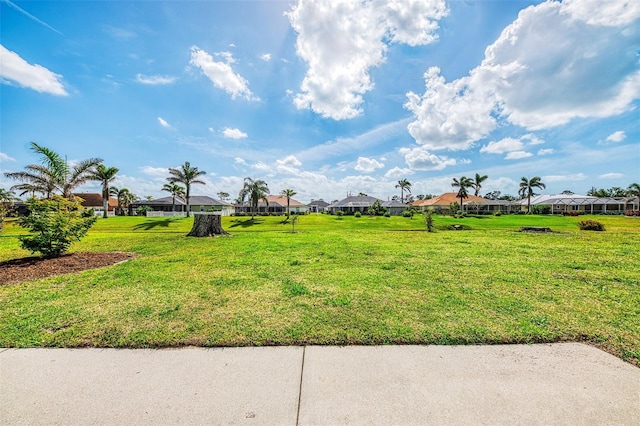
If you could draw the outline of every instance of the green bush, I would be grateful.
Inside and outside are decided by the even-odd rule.
[[[407,209],[402,212],[402,216],[406,218],[410,218],[413,217],[414,214],[412,210]]]
[[[534,205],[532,206],[531,207],[531,213],[534,214],[544,215],[552,213],[551,212],[551,206],[549,205]]]
[[[391,213],[388,211],[386,211],[383,216],[388,218],[391,217]]]
[[[499,211],[497,211],[493,213],[494,216],[499,217],[503,214]]]
[[[26,203],[30,212],[28,216],[19,218],[18,222],[20,226],[28,230],[31,234],[19,236],[22,248],[33,253],[40,252],[44,258],[58,257],[68,250],[73,241],[78,241],[87,234],[88,230],[97,220],[96,216],[82,217],[79,203],[70,201],[57,195],[53,200],[38,200],[34,198],[29,199]]]
[[[139,206],[136,210],[136,214],[139,216],[146,216],[146,213],[153,210],[150,206],[142,205],[143,206]]]
[[[605,231],[605,228],[603,224],[598,221],[589,219],[590,220],[586,220],[578,222],[578,226],[580,230],[601,231]]]
[[[354,217],[359,218],[361,217],[361,213],[360,211],[356,211],[354,214]]]

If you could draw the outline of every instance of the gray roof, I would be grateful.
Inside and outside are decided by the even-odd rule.
[[[390,200],[382,203],[382,206],[388,208],[392,208],[390,207],[397,208],[407,208],[408,206],[400,201],[396,200]]]
[[[371,196],[351,196],[330,205],[330,207],[335,208],[347,208],[351,207],[355,208],[362,207],[369,207],[375,203],[375,201],[380,201],[382,204],[382,200]]]
[[[325,207],[329,206],[329,203],[323,200],[312,200],[311,202],[306,205],[309,206],[313,206],[313,205],[321,207]]]

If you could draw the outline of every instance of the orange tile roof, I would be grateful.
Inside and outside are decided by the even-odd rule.
[[[278,204],[284,207],[288,206],[287,205],[287,199],[285,196],[281,195],[270,195],[266,197],[270,205],[273,204]],[[296,200],[290,197],[289,202],[290,207],[297,207],[295,206],[301,207],[305,206],[305,205]]]
[[[453,192],[449,193],[445,193],[430,199],[426,200],[418,200],[413,202],[412,205],[417,207],[430,206],[444,206],[448,207],[452,203],[456,202],[460,203],[460,200],[456,193]],[[463,200],[464,204],[475,201],[478,202],[482,202],[487,201],[486,199],[470,194]]]
[[[84,207],[90,208],[93,207],[103,207],[103,201],[102,194],[96,193],[75,193],[74,196],[82,199],[83,200],[81,204]],[[117,199],[113,197],[109,197],[108,204],[108,209],[112,210],[118,206]]]

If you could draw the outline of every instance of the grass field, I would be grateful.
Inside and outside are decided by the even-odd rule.
[[[610,216],[592,217],[606,224],[607,232],[578,231],[576,223],[585,217],[511,216],[456,219],[436,216],[437,233],[426,233],[423,218],[345,217],[310,215],[300,217],[295,230],[280,217],[257,218],[225,217],[222,225],[233,236],[214,238],[186,238],[193,219],[119,217],[99,220],[85,239],[71,247],[73,251],[130,251],[140,255],[134,260],[106,268],[0,287],[0,347],[63,346],[131,347],[329,344],[459,344],[587,341],[640,366],[640,219]],[[0,261],[30,255],[19,247],[17,236],[23,230],[9,224],[0,235]],[[521,226],[545,226],[559,232],[551,234],[517,233]],[[464,224],[472,229],[464,231],[445,230],[449,224]]]

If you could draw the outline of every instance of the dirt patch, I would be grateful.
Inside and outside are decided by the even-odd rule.
[[[67,254],[57,258],[46,259],[38,257],[29,257],[0,262],[0,285],[4,285],[70,273],[80,272],[86,270],[100,268],[135,258],[135,254],[122,252],[80,252],[76,253]]]

